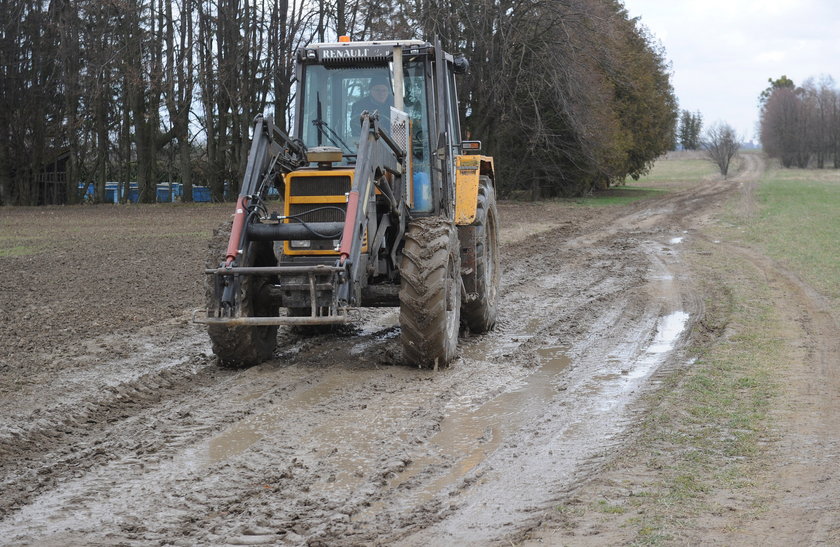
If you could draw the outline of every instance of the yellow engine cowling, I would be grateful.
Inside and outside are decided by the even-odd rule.
[[[285,192],[284,215],[288,217],[297,216],[308,222],[344,222],[347,203],[347,195],[350,191],[353,178],[353,169],[304,169],[285,174]],[[338,255],[338,239],[334,240],[307,240],[308,246],[297,245],[295,241],[285,241],[283,253],[289,256],[299,256]],[[367,252],[366,239],[362,252]],[[287,218],[286,223],[297,222]]]

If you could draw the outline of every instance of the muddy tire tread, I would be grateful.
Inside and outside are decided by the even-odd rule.
[[[208,325],[208,333],[211,340],[212,350],[217,357],[221,366],[235,368],[240,368],[256,365],[272,357],[276,345],[278,326],[242,326],[228,327],[217,325]],[[231,222],[227,222],[215,230],[208,254],[207,265],[210,268],[218,267],[223,260],[231,228]],[[244,266],[265,266],[276,265],[276,260],[270,246],[264,245],[258,248],[257,243],[251,243]],[[253,276],[244,276],[241,282],[240,294],[260,290],[254,282],[264,282],[265,278]],[[279,315],[279,311],[263,308],[254,313],[253,304],[246,301],[243,305],[243,314],[249,316],[264,316]],[[208,311],[215,310],[215,296],[212,277],[208,275],[205,284],[205,293],[208,304]]]
[[[472,225],[476,227],[476,291],[478,296],[474,301],[464,302],[461,308],[461,320],[472,333],[481,334],[488,332],[495,326],[498,312],[498,303],[499,281],[501,273],[498,251],[498,228],[497,223],[498,215],[495,195],[495,191],[489,178],[481,175],[477,201],[476,216]],[[495,257],[495,263],[491,279],[487,274],[488,264],[488,250],[490,256]],[[492,236],[492,241],[488,240],[488,236]],[[493,245],[492,250],[487,247]],[[489,234],[490,229],[493,233]]]
[[[460,271],[460,260],[456,230],[450,222],[436,218],[425,218],[413,221],[408,227],[401,266],[400,310],[401,342],[406,362],[425,368],[447,365],[456,355],[459,323],[460,281],[457,276]],[[449,313],[456,313],[456,318],[447,320],[447,283],[454,292],[454,309]],[[455,272],[455,280],[452,276],[448,272]]]

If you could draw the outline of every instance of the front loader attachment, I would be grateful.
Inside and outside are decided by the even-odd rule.
[[[346,204],[315,206],[305,211],[291,210],[287,203],[285,215],[267,212],[264,200],[270,186],[288,173],[302,173],[307,181],[319,181],[326,189],[336,186],[323,181],[340,180],[346,170],[334,171],[328,166],[332,151],[316,151],[307,159],[307,152],[270,123],[258,116],[242,189],[236,205],[226,249],[219,261],[210,261],[205,271],[208,276],[208,309],[193,312],[193,322],[209,325],[211,337],[222,329],[237,330],[242,334],[254,329],[284,325],[335,325],[350,322],[353,307],[360,305],[361,291],[367,280],[368,257],[362,250],[383,247],[387,227],[400,238],[406,224],[400,174],[406,153],[379,128],[377,116],[364,112],[361,119],[362,137],[349,189],[341,198]],[[313,256],[292,256],[280,262],[274,246],[276,242],[300,242],[324,250]],[[376,195],[381,197],[391,210],[384,218],[377,218]],[[309,203],[318,199],[307,192],[305,198],[288,197]],[[319,169],[304,169],[308,160],[318,163]],[[337,212],[342,215],[341,221],[323,219]],[[289,161],[290,144],[297,162]],[[287,185],[297,179],[286,178]]]

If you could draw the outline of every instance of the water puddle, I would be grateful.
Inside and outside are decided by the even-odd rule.
[[[656,354],[671,351],[674,347],[677,340],[684,330],[689,316],[688,312],[678,311],[670,314],[662,318],[658,326],[656,335],[652,343],[647,349],[648,353]]]
[[[638,386],[638,380],[646,377],[659,367],[665,358],[667,353],[675,349],[677,342],[684,331],[689,317],[688,313],[681,311],[677,311],[660,318],[653,340],[645,347],[634,361],[623,366],[621,370],[593,378],[599,381],[599,392],[603,394],[600,409],[603,412],[610,410]]]
[[[441,464],[441,460],[454,463],[447,472],[418,491],[415,496],[418,502],[428,501],[445,488],[453,485],[473,470],[491,453],[499,447],[509,434],[520,430],[536,417],[543,414],[545,405],[552,400],[558,390],[554,380],[570,365],[570,360],[565,356],[563,347],[545,347],[537,350],[541,364],[540,369],[525,378],[522,385],[511,391],[505,392],[475,409],[453,412],[441,422],[439,432],[431,438],[430,444],[438,453],[414,461],[404,470],[389,481],[389,488],[395,488],[423,472]]]
[[[264,410],[245,418],[209,440],[204,447],[197,448],[191,458],[194,465],[211,465],[226,460],[243,452],[265,437],[278,434],[286,417],[286,409],[310,406],[326,398],[346,384],[348,380],[340,373],[336,372],[325,380],[302,390],[281,404],[270,405]]]

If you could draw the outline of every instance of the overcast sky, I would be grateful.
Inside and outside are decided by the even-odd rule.
[[[705,127],[716,121],[726,121],[747,140],[755,138],[758,118],[757,97],[768,85],[767,79],[787,75],[799,86],[806,78],[829,74],[840,84],[840,0],[623,0],[631,17],[640,16],[642,21],[662,43],[672,64],[672,81],[681,109],[702,112]]]

